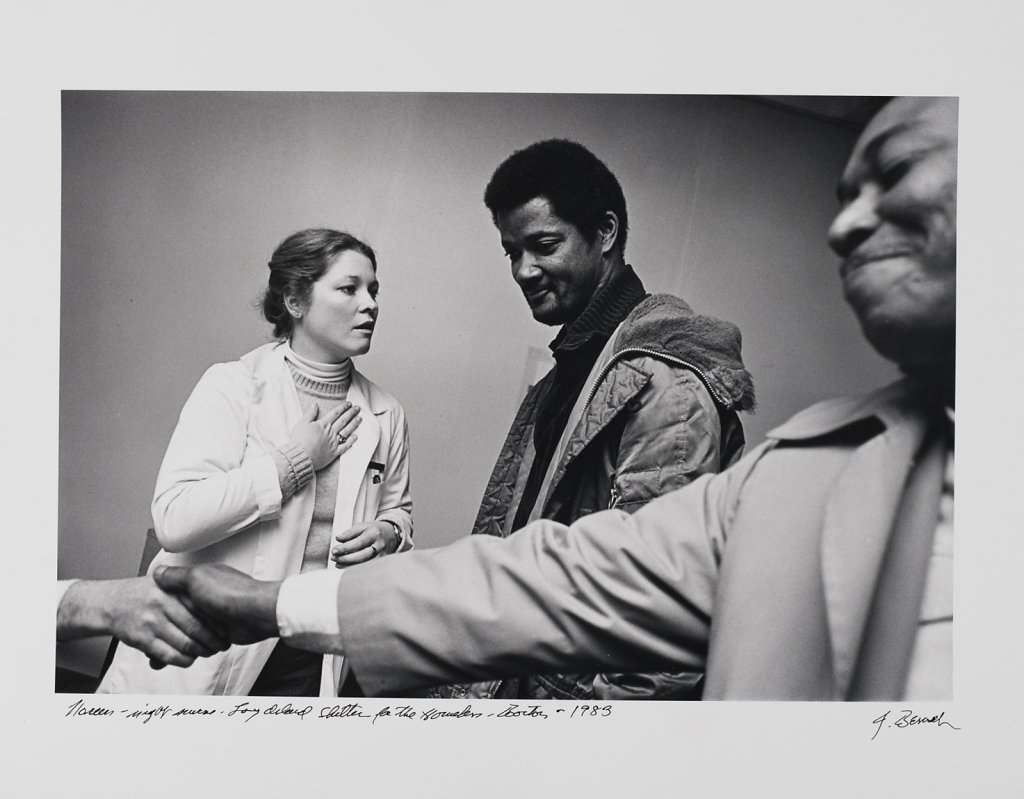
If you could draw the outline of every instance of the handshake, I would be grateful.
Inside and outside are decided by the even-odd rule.
[[[279,635],[276,606],[280,583],[255,580],[239,571],[223,565],[200,565],[193,567],[160,566],[151,576],[118,580],[76,581],[66,589],[57,609],[57,640],[68,640],[92,635],[109,634],[148,655],[154,669],[170,665],[188,667],[198,657],[207,657],[234,644],[248,644]]]
[[[228,644],[250,644],[279,635],[276,606],[281,583],[256,580],[237,570],[223,565],[201,565],[193,567],[160,566],[155,570],[153,577],[157,585],[166,593],[174,597],[202,624],[217,635],[225,645],[216,651],[226,649]]]

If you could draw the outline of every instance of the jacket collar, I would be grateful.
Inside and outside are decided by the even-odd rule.
[[[799,441],[817,438],[869,419],[877,420],[882,427],[855,446],[830,492],[821,522],[821,567],[837,700],[847,696],[862,647],[878,576],[882,568],[908,476],[913,467],[932,420],[940,418],[939,403],[927,387],[907,377],[866,395],[824,401],[802,412],[769,433],[769,438],[781,441]]]
[[[561,329],[549,346],[556,356],[578,349],[597,336],[605,341],[633,308],[647,296],[642,283],[631,267],[627,266],[596,293],[580,315]]]
[[[936,398],[930,396],[926,386],[910,378],[904,378],[867,394],[825,400],[798,413],[785,422],[767,433],[768,438],[784,441],[808,440],[832,433],[850,425],[873,418],[877,419],[887,428],[895,426],[909,414],[917,412],[923,404],[938,405]]]

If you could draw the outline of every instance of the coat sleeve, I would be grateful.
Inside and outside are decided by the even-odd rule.
[[[401,532],[401,542],[397,552],[403,552],[413,548],[412,502],[410,488],[409,465],[409,429],[404,411],[400,405],[390,414],[392,421],[387,460],[376,520],[393,522],[398,525]]]
[[[640,367],[652,376],[646,386],[626,407],[613,480],[611,506],[633,513],[655,499],[690,483],[702,475],[718,473],[722,467],[721,424],[717,407],[704,383],[692,370],[655,358],[646,358]],[[600,673],[594,678],[593,691],[596,698],[620,698],[634,694],[646,698],[695,698],[702,675],[686,669],[638,674]]]
[[[713,596],[740,469],[705,478],[653,502],[633,515],[614,509],[583,517],[569,528],[546,519],[535,522],[508,538],[474,535],[446,547],[373,562],[345,572],[338,586],[339,641],[365,690],[374,696],[432,685],[520,674],[604,670],[640,671],[668,667],[703,671]]]
[[[154,525],[160,544],[169,552],[191,551],[220,541],[264,519],[276,517],[280,511],[282,499],[277,468],[270,454],[246,454],[248,422],[250,410],[251,376],[242,363],[215,364],[203,376],[186,402],[170,441],[159,472],[152,507]]]
[[[649,382],[635,398],[626,405],[616,461],[611,505],[631,512],[654,499],[691,482],[703,474],[713,474],[721,471],[721,423],[716,405],[700,378],[691,370],[654,358],[646,358],[641,368],[651,375]]]

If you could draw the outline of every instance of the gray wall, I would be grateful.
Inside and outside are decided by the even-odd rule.
[[[513,150],[552,135],[580,140],[604,159],[623,184],[632,221],[627,256],[651,291],[675,292],[701,311],[732,320],[744,331],[744,355],[756,381],[760,408],[745,424],[752,443],[793,411],[819,398],[882,382],[895,373],[868,350],[841,299],[834,260],[823,237],[834,206],[834,185],[854,134],[835,125],[738,98],[680,96],[65,92],[62,99],[63,167],[58,575],[107,578],[133,574],[138,566],[155,475],[182,402],[209,363],[232,359],[268,339],[269,328],[253,308],[266,276],[265,264],[276,243],[293,230],[316,224],[344,228],[366,240],[378,250],[382,313],[372,349],[357,365],[405,404],[411,428],[414,513],[419,547],[437,546],[467,534],[491,465],[519,400],[532,348],[543,348],[556,331],[536,325],[513,282],[480,195],[494,167]]]

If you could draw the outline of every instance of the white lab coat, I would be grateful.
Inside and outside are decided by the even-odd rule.
[[[262,580],[278,580],[299,572],[313,512],[315,479],[283,505],[277,470],[269,449],[283,445],[302,413],[294,383],[278,343],[263,345],[234,362],[213,365],[202,377],[183,408],[159,472],[152,508],[156,534],[163,547],[150,566],[223,563]],[[361,409],[356,441],[340,458],[334,532],[338,534],[358,522],[385,519],[398,525],[402,533],[401,551],[412,547],[412,526],[408,468],[408,431],[403,409],[396,400],[353,369],[348,400]],[[251,645],[230,647],[229,651],[198,660],[187,669],[170,666],[154,671],[143,653],[121,645],[97,692],[112,693],[247,695],[275,645],[277,638]],[[342,657],[326,656],[320,695],[334,695],[343,671]]]

